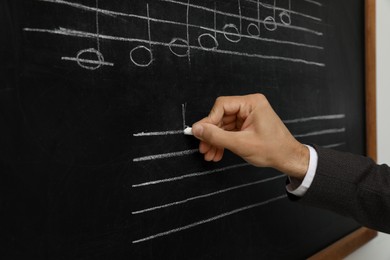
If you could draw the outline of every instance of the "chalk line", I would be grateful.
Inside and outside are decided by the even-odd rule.
[[[280,40],[269,38],[259,37],[250,35],[238,34],[229,32],[225,32],[221,30],[217,30],[216,28],[212,28],[179,22],[172,21],[161,19],[148,17],[140,15],[130,14],[113,11],[106,10],[79,4],[74,4],[70,2],[61,0],[39,0],[41,1],[62,4],[71,6],[77,8],[88,11],[94,11],[99,12],[106,15],[117,16],[122,16],[126,17],[146,20],[158,23],[173,24],[173,25],[188,26],[192,28],[202,29],[207,30],[211,32],[230,35],[247,38],[249,39],[276,43],[281,44],[285,44],[309,48],[313,48],[322,50],[325,49],[321,46],[307,44],[296,42],[290,41]],[[263,21],[258,20],[259,23]]]
[[[344,142],[340,143],[338,143],[327,145],[321,146],[324,148],[333,148],[341,146],[347,144]]]
[[[308,65],[323,67],[325,67],[324,63],[317,62],[296,58],[292,58],[288,57],[267,55],[256,54],[241,52],[232,51],[216,49],[203,49],[202,47],[194,46],[190,46],[191,49],[194,49],[209,52],[247,57],[252,58],[266,59],[284,61],[298,63],[302,63]],[[74,30],[59,27],[60,29],[51,30],[47,29],[29,28],[24,28],[25,31],[35,32],[39,32],[55,34],[70,36],[88,38],[95,38],[98,36],[94,33],[92,33]],[[181,47],[187,48],[187,45],[179,44],[158,42],[139,39],[120,37],[99,34],[99,38],[108,40],[112,40],[128,42],[136,42],[148,44],[157,45],[168,47]]]
[[[186,106],[187,104],[185,103],[183,104],[182,105],[182,115],[183,131],[181,132],[184,132],[184,129],[187,127],[186,122]]]
[[[59,0],[38,0],[40,1],[53,3],[67,5],[72,7],[81,9],[87,11],[96,11],[106,15],[115,16],[126,16],[130,17],[144,19],[148,19],[145,17],[140,15],[128,14],[120,12],[107,10],[75,3],[67,1]],[[192,4],[189,4],[188,7],[199,9],[210,12],[217,13],[223,15],[250,21],[255,22],[259,21],[255,18],[247,17],[220,11],[205,7]],[[287,26],[281,23],[277,23],[278,26],[289,28],[291,29],[303,31],[315,34],[321,36],[323,35],[323,33],[313,30],[304,27],[292,26],[291,25]],[[174,3],[174,4],[185,5],[187,6],[187,3],[170,0],[161,0],[159,1]],[[265,23],[265,21],[260,21],[261,23]],[[153,21],[153,18],[150,19]]]
[[[247,163],[241,163],[243,164],[238,164],[225,167],[206,171],[198,172],[196,172],[175,177],[157,180],[141,183],[132,185],[133,188],[146,186],[176,181],[182,180],[188,178],[197,177],[226,171],[234,169],[249,166],[251,165]]]
[[[333,120],[342,119],[346,117],[346,115],[344,114],[334,114],[330,115],[322,115],[309,117],[292,119],[283,120],[283,123],[288,124],[297,123],[301,123],[310,121],[323,120]],[[134,137],[141,137],[154,136],[175,135],[179,135],[183,134],[183,130],[170,130],[166,131],[162,131],[146,132],[142,132],[133,134]],[[182,106],[182,116],[185,123],[184,115],[185,111],[183,107],[184,103]]]
[[[97,51],[100,52],[100,48],[99,35],[98,37],[99,33],[99,12],[96,11],[95,17],[96,21],[95,23],[96,27],[97,41]],[[98,9],[99,5],[99,0],[95,0],[96,5],[96,9]]]
[[[264,7],[268,9],[273,9],[286,12],[300,16],[314,20],[320,22],[322,21],[322,19],[314,16],[303,13],[288,9],[279,7],[274,7],[270,5],[259,2],[259,5]],[[257,4],[258,2],[254,0],[247,0],[245,1]]]
[[[163,232],[152,235],[147,237],[132,241],[133,244],[143,242],[168,235],[195,227],[204,224],[215,221],[222,218],[238,213],[244,211],[257,207],[266,205],[273,202],[284,199],[288,196],[286,195],[282,195],[277,197],[276,197],[265,201],[253,204],[233,210],[213,217],[209,218],[180,227]]]
[[[253,18],[244,16],[216,10],[202,6],[199,6],[191,4],[189,6],[193,8],[202,10],[210,12],[215,12],[221,15],[223,15],[229,17],[240,19],[253,22],[259,22],[256,18]],[[315,30],[310,29],[303,27],[288,25],[286,25],[282,23],[276,23],[277,25],[278,26],[300,31],[311,33],[322,37],[323,33]],[[188,5],[185,3],[174,0],[158,0],[162,2],[167,2],[180,5]],[[266,23],[264,20],[263,21],[259,21],[262,23]]]
[[[322,6],[322,3],[316,1],[310,0],[303,0],[306,2],[314,4],[320,6]]]
[[[99,12],[106,15],[115,17],[116,16],[115,12],[110,11],[102,9],[96,7],[92,7],[77,3],[61,0],[37,0],[37,1],[53,3],[67,5],[76,8],[86,11]]]
[[[184,134],[184,130],[169,130],[167,131],[146,132],[142,132],[134,134],[133,135],[134,137],[138,137],[155,136],[160,136],[171,135],[175,135]]]
[[[316,120],[329,120],[340,119],[345,118],[345,114],[337,114],[333,115],[325,115],[302,118],[292,119],[287,120],[283,120],[283,121],[285,124],[294,123],[299,123]]]
[[[96,60],[83,59],[75,57],[63,57],[61,58],[62,60],[73,61],[80,62],[90,64],[103,65],[110,66],[114,66],[114,63],[102,61]]]
[[[332,134],[337,133],[341,133],[346,131],[346,128],[342,128],[338,129],[329,129],[318,131],[301,134],[297,134],[293,136],[296,137],[298,138],[301,137],[315,136],[319,135]]]
[[[253,182],[235,186],[220,190],[214,192],[201,195],[192,197],[182,200],[149,208],[132,212],[132,214],[139,214],[156,210],[182,204],[199,199],[210,197],[216,195],[230,191],[239,189],[259,184],[264,183],[285,177],[285,175],[281,175],[277,176]]]
[[[162,154],[158,154],[141,157],[135,158],[133,158],[133,162],[140,162],[153,160],[164,159],[166,158],[179,157],[194,154],[199,152],[199,150],[197,149],[193,149],[191,150],[187,150],[175,152],[166,153]]]
[[[186,28],[187,44],[187,50],[188,64],[191,65],[191,51],[190,44],[189,27],[189,16],[190,4],[190,0],[187,0],[186,15]]]

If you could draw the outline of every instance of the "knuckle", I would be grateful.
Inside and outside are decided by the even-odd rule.
[[[265,95],[261,94],[256,94],[255,98],[256,100],[256,104],[257,104],[263,107],[269,106],[269,104],[268,100]]]
[[[214,107],[218,107],[224,104],[224,103],[226,99],[226,97],[222,96],[220,96],[216,98],[215,102]]]
[[[224,96],[220,96],[216,98],[216,102],[220,102],[224,100],[226,97]]]
[[[267,99],[265,95],[260,93],[256,93],[258,94],[254,94],[254,97],[261,102],[267,102]]]

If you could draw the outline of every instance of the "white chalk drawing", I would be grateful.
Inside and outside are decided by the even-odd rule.
[[[96,40],[96,46],[79,50],[74,57],[61,57],[61,60],[76,62],[81,68],[93,71],[105,66],[113,67],[114,63],[105,61],[102,51],[101,41],[116,41],[131,44],[128,54],[129,60],[134,66],[147,68],[152,65],[155,59],[153,51],[155,46],[165,47],[169,49],[172,54],[180,58],[187,58],[190,65],[196,50],[223,55],[231,55],[259,59],[276,60],[304,64],[312,66],[325,67],[326,65],[322,62],[298,58],[247,52],[243,50],[234,50],[220,49],[224,40],[232,45],[240,43],[243,39],[311,49],[318,51],[324,50],[323,46],[313,44],[263,37],[261,36],[263,28],[272,32],[280,28],[292,30],[298,33],[303,33],[323,37],[323,32],[305,27],[293,25],[292,15],[308,19],[309,21],[322,22],[322,18],[293,10],[291,4],[291,0],[285,0],[284,3],[288,3],[287,7],[277,6],[277,1],[273,0],[273,5],[266,4],[258,0],[237,0],[237,12],[233,13],[218,10],[216,1],[213,8],[192,4],[190,0],[185,1],[171,0],[158,0],[169,4],[184,6],[186,10],[186,16],[185,21],[173,21],[165,19],[151,17],[149,4],[145,3],[146,8],[145,15],[133,14],[99,8],[99,0],[95,0],[95,7],[65,0],[37,0],[43,2],[68,6],[88,12],[95,12],[95,32],[82,31],[75,29],[62,27],[50,28],[23,28],[25,32],[43,33],[63,36]],[[122,36],[102,34],[99,29],[99,15],[143,20],[147,25],[147,39],[132,38],[127,36]],[[182,226],[132,241],[133,244],[144,242],[192,228],[238,213],[285,199],[287,195],[281,195],[255,204],[248,205],[208,218]],[[133,211],[132,215],[138,215],[191,202],[196,200],[210,198],[214,196],[281,179],[285,175],[279,175],[273,177],[233,186],[205,194],[198,195],[160,205]],[[197,177],[226,172],[245,167],[250,167],[249,163],[241,163],[205,171],[192,172],[169,178],[150,180],[131,185],[134,190],[156,185],[175,182]],[[152,23],[181,26],[186,28],[185,36],[174,37],[168,42],[157,41],[152,38]],[[198,149],[185,150],[141,156],[132,158],[132,162],[136,164],[166,159],[167,160],[183,157],[198,153]],[[182,113],[183,129],[133,133],[134,138],[147,138],[152,136],[183,135],[183,130],[187,127],[186,116],[186,104],[182,104]],[[208,27],[190,23],[191,9],[203,10],[213,16],[213,26]],[[319,120],[336,120],[345,118],[345,114],[334,114],[284,120],[284,124],[291,124]],[[338,134],[346,132],[346,128],[338,128],[336,129],[325,129],[304,133],[294,134],[297,138],[331,134]],[[244,16],[242,5],[245,2],[256,5],[256,17]],[[217,16],[234,18],[235,23],[228,23],[218,26],[217,21]],[[261,12],[264,8],[271,10],[272,15],[261,19]],[[347,145],[343,142],[322,146],[332,148]],[[302,0],[311,4],[322,6],[321,2],[310,0]],[[196,29],[202,32],[197,35],[190,35],[190,29]],[[243,29],[243,20],[247,26]]]
[[[347,116],[344,114],[334,114],[330,115],[323,115],[315,116],[300,118],[283,120],[283,123],[287,124],[300,123],[311,121],[328,120],[332,120],[343,119]],[[184,130],[169,130],[167,131],[143,132],[133,134],[134,137],[142,137],[153,136],[174,135],[182,135]],[[182,104],[183,129],[187,127],[185,120],[185,114],[186,104]]]
[[[301,63],[314,66],[323,67],[327,66],[323,63],[302,59],[279,56],[265,55],[233,51],[216,49],[214,50],[203,49],[197,46],[190,46],[191,49],[200,50],[216,53],[223,54],[233,55],[251,58],[257,58],[262,59],[273,60],[286,61],[296,63]],[[96,34],[92,33],[62,28],[51,30],[46,29],[28,28],[24,28],[25,31],[41,32],[46,33],[65,35],[76,37],[89,38],[96,38]],[[149,44],[149,41],[140,39],[129,38],[121,37],[106,35],[98,34],[101,39],[120,41],[129,42],[137,42]],[[171,44],[160,42],[151,41],[150,44],[155,45],[168,47],[171,46],[180,47],[184,47],[187,45],[175,44]]]
[[[149,9],[149,4],[146,5],[147,11],[147,21],[148,33],[149,47],[146,47],[142,45],[140,45],[134,48],[130,51],[130,59],[134,65],[141,67],[147,67],[152,64],[153,60],[153,56],[151,40],[150,18]],[[142,63],[142,61],[137,61],[135,57],[134,58],[134,53],[141,51],[147,52],[149,57],[147,58],[150,59],[146,62]]]
[[[224,25],[222,29],[224,33],[225,39],[231,42],[236,43],[240,41],[241,41],[242,27],[242,21],[241,4],[241,0],[238,0],[238,15],[239,23],[238,27],[236,24],[229,23]],[[227,34],[228,30],[233,30],[233,33],[229,34]],[[216,12],[216,10],[213,11]],[[231,36],[233,35],[234,37]]]
[[[189,20],[190,0],[188,0],[187,4],[186,5],[186,24],[185,22],[186,30],[186,39],[182,38],[172,38],[172,39],[169,44],[169,48],[171,52],[175,55],[179,57],[188,57],[189,64],[190,62],[190,52],[191,48],[189,42],[190,41],[189,34]]]
[[[148,18],[144,16],[129,14],[113,11],[98,9],[78,4],[69,3],[69,2],[61,0],[38,0],[41,1],[62,4],[88,11],[96,11],[102,14],[115,17],[119,16],[138,19],[147,20]],[[290,41],[286,41],[268,38],[257,38],[242,34],[240,37],[244,38],[244,37],[249,39],[270,42],[274,42],[274,43],[291,45],[304,47],[307,48],[312,48],[316,49],[323,50],[322,46],[313,45],[295,42]],[[220,30],[210,28],[196,25],[192,24],[188,24],[189,27],[197,29],[208,30],[206,31],[214,32],[216,38],[216,33],[223,34],[228,34],[235,35],[229,32],[224,32]],[[186,26],[187,24],[178,22],[161,19],[154,18],[150,18],[150,21],[157,23],[177,25]],[[53,30],[41,29],[25,28],[26,31],[44,32],[48,33]],[[258,22],[262,23],[262,21],[258,17]],[[214,12],[214,17],[216,14],[216,6]],[[253,0],[246,0],[251,1]]]
[[[317,131],[307,133],[299,134],[294,134],[294,137],[299,138],[313,136],[323,135],[330,134],[342,133],[346,131],[346,128],[341,128],[337,129],[328,129]]]
[[[185,130],[188,126],[186,122],[186,115],[187,103],[183,103],[185,104],[182,104],[182,124],[183,128],[182,133],[184,132],[184,128]]]
[[[79,51],[76,55],[76,57],[64,57],[60,58],[63,60],[70,61],[76,61],[79,66],[85,69],[90,70],[94,70],[98,69],[102,66],[104,65],[109,66],[114,66],[114,64],[110,62],[105,62],[104,57],[100,50],[99,24],[99,12],[97,11],[99,8],[99,0],[95,0],[95,15],[96,45],[96,49],[94,48],[83,49]],[[82,55],[90,57],[91,55],[96,57],[96,60],[90,59],[84,59]]]
[[[288,10],[283,10],[279,15],[281,22],[286,25],[291,25],[291,12],[290,14],[291,6],[291,0],[288,0],[288,6],[289,4]]]
[[[182,111],[181,110],[182,118],[182,127],[183,129],[179,130],[168,130],[164,131],[146,132],[141,132],[133,134],[134,137],[144,137],[157,136],[176,135],[183,135],[184,133],[184,129],[185,129],[189,126],[186,123],[186,110],[187,104],[185,103],[181,105]]]
[[[180,38],[173,38],[169,44],[168,46],[171,52],[175,55],[179,57],[190,57],[189,47],[188,49],[189,44],[187,40]],[[173,49],[173,47],[176,47],[176,49]],[[182,50],[180,53],[179,50]]]
[[[203,33],[205,34],[201,34],[198,38],[198,43],[200,47],[204,50],[216,50],[218,48],[219,44],[215,36],[209,33]],[[210,38],[213,42],[214,45],[210,47],[204,46],[204,44],[201,40],[205,38]]]
[[[133,135],[134,137],[138,137],[155,136],[174,135],[176,135],[183,134],[183,130],[167,130],[169,131],[165,131],[147,132],[142,132],[134,134]]]
[[[197,149],[192,149],[188,150],[174,152],[166,153],[151,155],[135,158],[133,158],[133,162],[139,162],[155,160],[170,158],[176,157],[180,157],[189,155],[194,154],[199,152],[199,150]]]
[[[248,2],[255,3],[253,4],[258,4],[262,7],[269,9],[274,9],[280,12],[284,12],[290,14],[294,14],[294,15],[310,19],[318,22],[322,22],[322,20],[321,18],[310,15],[304,13],[291,10],[291,8],[287,9],[280,7],[274,7],[271,5],[265,4],[259,1],[255,0],[245,0]],[[290,1],[289,3],[291,3]]]
[[[130,59],[136,66],[143,67],[148,67],[153,61],[153,54],[151,50],[151,48],[147,48],[147,47],[141,45],[134,48],[130,51]],[[141,51],[143,50],[148,53],[149,57],[149,61],[145,63],[141,63],[141,61],[138,62],[134,57],[134,52],[138,52]]]
[[[187,40],[187,44],[188,56],[187,54],[188,59],[188,63],[191,64],[191,59],[190,50],[191,52],[190,43],[189,26],[189,20],[190,4],[190,0],[187,0],[186,15],[186,32]]]
[[[344,142],[340,142],[342,143],[338,143],[326,145],[321,146],[324,148],[334,148],[339,147],[347,144]]]
[[[114,66],[114,64],[110,62],[105,62],[104,59],[103,55],[97,50],[93,48],[81,50],[77,53],[76,57],[64,57],[60,58],[63,60],[74,61],[81,67],[90,70],[95,70],[99,68],[103,65],[108,66]],[[85,59],[82,58],[82,55],[86,53],[92,54],[96,55],[97,60]],[[87,65],[87,64],[91,64],[92,65]]]
[[[217,172],[222,172],[241,167],[248,166],[248,164],[244,163],[230,166],[218,169],[208,171],[192,173],[170,178],[150,181],[142,183],[132,185],[133,188],[141,187],[146,186],[164,183],[182,180],[188,178],[201,176],[211,174]],[[181,157],[196,153],[199,151],[196,149],[167,153],[145,156],[134,158],[132,162],[145,162],[153,160],[164,159],[175,157]],[[292,124],[323,120],[338,120],[343,119],[347,116],[344,114],[332,114],[330,115],[321,115],[301,118],[282,120],[286,124]],[[323,129],[318,131],[314,131],[305,133],[293,134],[295,138],[300,138],[333,134],[338,134],[346,132],[346,128],[344,126],[343,128],[333,129]],[[141,132],[133,134],[134,137],[147,137],[154,136],[177,135],[183,135],[183,130],[181,129],[179,130],[158,131],[152,132]],[[182,111],[183,129],[187,128],[186,119],[186,110],[187,104],[182,104]],[[332,148],[340,146],[345,145],[345,143],[337,143],[323,146],[327,148]]]
[[[224,189],[209,193],[196,196],[187,198],[183,200],[173,202],[153,207],[141,210],[135,211],[132,212],[133,215],[138,214],[144,213],[164,208],[166,208],[179,205],[196,200],[210,197],[216,195],[217,195],[231,191],[248,187],[260,184],[265,183],[285,177],[285,175],[279,175],[277,176],[268,178],[260,180],[253,182],[247,183],[240,185],[238,185]]]
[[[242,16],[232,13],[220,11],[218,10],[216,11],[213,9],[202,6],[195,5],[193,4],[189,4],[190,7],[193,8],[201,10],[210,12],[214,12],[214,11],[218,14],[223,16],[235,18],[248,21],[251,22],[258,22],[258,20],[259,19],[250,17],[244,16],[242,14]],[[286,25],[282,23],[276,23],[277,26],[289,28],[289,29],[298,31],[305,32],[319,36],[323,36],[323,33],[318,31],[303,27],[298,26]],[[180,5],[187,5],[187,3],[180,2],[176,0],[160,0],[158,1],[172,3]],[[263,20],[259,21],[264,24],[266,22]],[[269,6],[271,5],[268,5],[264,4],[264,5]]]
[[[25,27],[23,31],[55,34],[65,36],[96,39],[96,48],[89,48],[81,50],[73,57],[61,57],[65,61],[75,61],[82,68],[89,70],[95,70],[105,66],[114,66],[113,62],[106,62],[101,51],[100,40],[120,41],[139,44],[129,50],[129,58],[132,64],[139,67],[150,67],[154,62],[153,45],[168,47],[172,54],[181,58],[187,57],[189,65],[191,62],[191,50],[210,52],[225,55],[234,55],[243,57],[299,63],[314,66],[325,67],[324,63],[305,59],[240,51],[221,49],[218,34],[223,35],[225,40],[233,44],[239,43],[243,38],[251,40],[314,49],[321,51],[324,47],[313,44],[284,40],[273,38],[261,37],[261,23],[268,31],[274,31],[281,27],[299,32],[323,36],[322,32],[305,27],[292,25],[291,14],[321,23],[321,18],[292,10],[291,0],[287,0],[288,7],[277,6],[276,0],[274,0],[272,5],[263,3],[258,0],[237,0],[237,13],[231,13],[217,9],[217,5],[214,1],[214,8],[193,4],[188,0],[184,2],[173,0],[158,0],[162,2],[186,7],[186,19],[182,22],[150,17],[150,7],[146,2],[146,15],[131,14],[99,8],[98,0],[95,6],[91,6],[64,0],[37,0],[41,2],[64,5],[88,12],[96,12],[96,32],[92,33],[69,28],[59,27],[59,29],[35,28]],[[147,23],[148,39],[141,39],[128,37],[100,34],[99,29],[99,14],[114,17],[123,17],[143,20]],[[186,26],[186,37],[174,37],[168,42],[152,41],[151,22],[158,24],[168,24]],[[211,28],[190,23],[190,9],[202,10],[214,16],[214,24]],[[242,12],[242,3],[255,4],[257,11],[256,17],[245,16]],[[237,19],[237,23],[226,23],[218,30],[217,21],[217,15]],[[196,35],[197,44],[190,44],[190,28],[200,29],[207,32]],[[261,20],[260,13],[262,8],[271,10],[273,14]],[[245,34],[242,29],[243,21],[248,22]],[[314,1],[306,1],[318,5],[321,3]],[[275,21],[278,15],[280,21]],[[96,55],[96,59],[89,58]]]
[[[229,41],[235,43],[239,42],[241,39],[241,33],[240,31],[235,24],[225,24],[222,30],[223,30],[225,38]],[[230,33],[228,33],[228,30],[231,29],[236,32]],[[234,36],[236,37],[231,37]]]
[[[247,27],[247,31],[248,35],[256,37],[259,37],[260,35],[260,29],[259,25],[253,24],[255,23],[250,23]]]
[[[214,35],[213,35],[210,33],[205,33],[201,34],[198,38],[198,43],[200,47],[204,50],[215,50],[218,48],[219,44],[218,40],[217,39],[217,33],[216,8],[216,3],[214,3]],[[214,45],[215,46],[207,47],[209,46],[204,46],[204,42],[201,40],[205,38],[210,38],[212,41]]]
[[[320,6],[322,6],[322,3],[318,2],[319,1],[309,0],[303,0],[306,2],[314,4]]]
[[[151,155],[135,158],[134,157],[133,162],[140,162],[153,160],[164,159],[174,157],[178,157],[185,156],[197,153],[199,149],[190,149],[192,150],[187,150],[174,152],[159,154]],[[337,129],[328,129],[317,131],[299,134],[294,134],[293,136],[297,138],[298,138],[323,135],[331,134],[342,133],[346,131],[346,128],[341,128]],[[181,134],[183,134],[183,131],[181,131]]]
[[[256,37],[260,37],[261,33],[261,25],[260,8],[260,0],[258,0],[254,3],[256,3],[257,14],[257,18],[258,22],[256,23],[251,22],[247,27],[247,31],[248,35]]]
[[[282,121],[286,124],[296,123],[300,123],[309,121],[324,120],[332,120],[339,119],[343,119],[347,116],[344,114],[335,114],[331,115],[325,115],[315,116],[303,118],[291,119]]]
[[[182,151],[166,153],[158,154],[151,155],[134,158],[133,157],[133,162],[141,162],[157,160],[178,157],[186,156],[197,153],[200,151],[197,149],[189,149],[191,150],[186,150]],[[166,135],[180,134],[184,135],[184,130],[187,126],[186,121],[186,110],[187,104],[185,103],[181,105],[182,109],[183,130],[163,131],[153,132],[147,133],[143,133],[133,134],[134,137],[157,136]]]
[[[258,207],[267,205],[267,204],[281,200],[287,198],[287,195],[280,195],[282,196],[275,197],[268,200],[253,204],[242,207],[228,212],[223,213],[219,215],[209,218],[205,219],[180,227],[163,232],[152,235],[147,237],[132,241],[133,244],[144,242],[157,238],[169,235],[178,232],[192,228],[204,224],[218,220],[222,218],[227,217],[234,214]]]
[[[159,184],[173,182],[183,180],[189,178],[197,177],[218,173],[228,171],[233,169],[245,167],[250,166],[248,163],[241,163],[243,164],[238,164],[212,170],[205,171],[195,172],[174,177],[170,178],[162,179],[135,184],[132,185],[132,188],[135,188]]]
[[[273,0],[273,4],[272,7],[269,7],[269,5],[265,5],[267,8],[271,8],[273,11],[273,15],[271,16],[267,16],[264,20],[264,26],[267,30],[271,31],[275,31],[277,29],[278,25],[276,21],[276,0]]]
[[[148,132],[144,132],[134,133],[132,137],[148,137],[155,136],[178,135],[184,135],[184,129],[188,126],[186,122],[186,112],[187,104],[185,103],[181,105],[182,107],[182,125],[183,129],[177,130],[156,131]],[[142,162],[155,160],[164,159],[175,157],[181,157],[186,156],[197,153],[199,149],[191,149],[187,150],[167,153],[157,154],[133,158],[133,162]],[[302,123],[310,121],[329,120],[337,120],[345,118],[345,114],[333,114],[329,115],[323,115],[292,119],[283,120],[284,124],[289,124]],[[331,129],[323,129],[318,131],[314,131],[305,133],[293,134],[294,137],[299,138],[332,134],[336,134],[346,132],[346,127]]]

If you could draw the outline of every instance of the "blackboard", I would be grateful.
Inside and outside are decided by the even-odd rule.
[[[216,97],[223,95],[238,95],[263,92],[291,131],[300,141],[365,155],[364,64],[364,1],[282,0],[152,0],[148,1],[70,0],[7,0],[0,3],[1,35],[0,133],[1,209],[5,218],[2,223],[3,255],[12,258],[24,257],[52,259],[304,259],[360,227],[358,223],[330,212],[290,202],[286,197],[284,184],[286,177],[275,170],[254,168],[229,152],[220,164],[205,162],[197,151],[198,140],[182,134],[182,129],[207,115]]]

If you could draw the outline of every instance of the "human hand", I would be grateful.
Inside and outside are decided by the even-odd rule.
[[[231,151],[241,157],[252,165],[260,167],[271,167],[287,174],[292,177],[299,179],[303,179],[307,171],[309,160],[309,151],[307,147],[297,141],[292,135],[274,111],[264,95],[260,94],[251,94],[253,95],[241,96],[219,97],[216,101],[208,117],[205,118],[194,124],[192,129],[194,136],[201,140],[199,147],[200,152],[203,154],[206,161],[221,161],[225,148]]]

